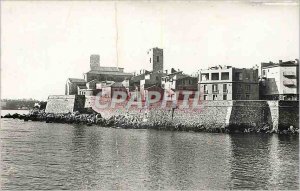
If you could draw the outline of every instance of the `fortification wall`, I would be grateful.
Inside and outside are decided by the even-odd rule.
[[[279,127],[286,128],[292,125],[299,128],[299,110],[298,101],[245,101],[241,100],[227,101],[203,101],[199,103],[197,108],[191,108],[193,101],[188,102],[189,108],[183,108],[180,107],[182,103],[178,103],[179,107],[175,108],[173,102],[167,102],[165,107],[161,107],[162,103],[160,102],[148,105],[148,107],[139,108],[137,102],[128,108],[126,103],[122,103],[116,104],[114,108],[110,107],[100,109],[96,107],[94,96],[84,97],[76,95],[72,95],[70,96],[49,96],[46,112],[55,113],[66,113],[75,111],[79,111],[84,107],[92,107],[97,112],[101,113],[102,117],[107,119],[113,116],[120,115],[129,115],[142,119],[147,117],[149,125],[158,124],[180,124],[192,127],[202,125],[207,127],[224,128],[227,126],[250,127],[261,127],[267,124],[276,131]]]
[[[230,124],[233,125],[238,125],[249,126],[253,127],[266,123],[268,123],[270,118],[271,113],[270,113],[268,105],[266,101],[233,101],[232,110],[230,116]]]
[[[161,103],[151,104],[149,108],[138,109],[137,106],[131,107],[128,109],[123,105],[119,105],[115,108],[111,108],[96,110],[105,118],[109,118],[115,115],[134,115],[142,118],[147,114],[148,119],[151,123],[162,124],[168,123],[177,124],[181,124],[187,126],[205,126],[217,128],[224,128],[227,126],[234,124],[253,126],[258,124],[262,124],[265,118],[261,117],[264,110],[267,110],[268,105],[264,102],[259,102],[255,104],[251,104],[250,102],[238,101],[202,101],[198,107],[191,109],[191,107],[187,108],[181,108],[179,107],[173,110],[171,101],[169,102],[165,108],[161,108]],[[191,106],[191,103],[188,104]]]
[[[227,126],[256,127],[260,127],[267,125],[273,129],[278,131],[278,128],[283,126],[288,127],[292,125],[295,127],[299,127],[299,113],[298,102],[267,101],[252,101],[236,100],[232,101],[203,101],[197,109],[193,109],[187,108],[188,109],[176,108],[172,113],[172,107],[169,103],[166,108],[160,108],[161,103],[151,104],[151,109],[138,109],[136,105],[128,109],[123,105],[119,105],[114,108],[110,108],[98,110],[105,119],[115,115],[134,115],[143,118],[146,114],[151,123],[155,123],[162,124],[166,123],[181,124],[189,126],[198,126],[200,125],[218,128],[223,128]]]
[[[46,107],[45,112],[48,113],[67,113],[77,111],[81,111],[84,107],[85,100],[84,96],[80,95],[50,95],[48,98]]]
[[[172,121],[177,124],[178,123],[183,124],[189,126],[197,126],[201,125],[206,126],[218,128],[224,128],[227,124],[228,126],[228,111],[229,113],[232,106],[232,101],[203,101],[198,109],[188,109],[190,108],[184,109],[175,109],[174,114],[173,120]]]
[[[278,120],[279,124],[279,128],[285,129],[292,125],[295,127],[299,128],[299,101],[284,101],[282,100],[278,102],[279,104],[279,118]]]

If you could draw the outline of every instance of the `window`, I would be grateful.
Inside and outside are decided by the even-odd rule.
[[[227,84],[223,84],[223,92],[227,93]]]
[[[212,80],[219,80],[219,73],[212,73]]]
[[[218,85],[217,84],[213,84],[212,87],[214,93],[218,93]]]
[[[223,95],[223,100],[227,100],[227,95]]]
[[[242,92],[242,85],[241,84],[237,84],[237,92],[240,93]]]
[[[209,80],[209,74],[207,73],[203,73],[205,74],[201,74],[201,81],[205,81]]]
[[[241,72],[236,72],[235,75],[235,79],[238,81],[242,81],[243,80],[243,76]]]
[[[207,100],[207,95],[204,95],[204,100]]]
[[[264,71],[262,72],[264,77],[266,74],[266,70],[262,70]]]
[[[250,92],[250,85],[246,85],[245,88],[246,92]]]
[[[246,100],[250,100],[250,95],[248,94],[246,94]]]
[[[208,85],[205,85],[203,86],[204,92],[205,93],[207,94],[208,93],[207,86]]]
[[[257,76],[257,72],[253,72],[253,80],[256,81],[258,77]]]
[[[241,95],[239,94],[237,94],[236,97],[237,100],[241,100]]]
[[[250,73],[248,71],[246,74],[246,80],[250,80]]]
[[[150,64],[151,62],[151,57],[150,59]]]
[[[217,95],[213,95],[213,100],[217,100]]]
[[[159,62],[159,56],[157,56],[157,62]]]
[[[222,72],[221,75],[221,80],[229,80],[229,72]]]

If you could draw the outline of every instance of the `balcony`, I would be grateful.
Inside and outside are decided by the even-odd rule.
[[[289,89],[284,89],[283,92],[283,94],[297,94],[297,89],[295,88],[287,88]]]
[[[219,93],[219,90],[212,90],[212,93],[217,94]]]
[[[295,75],[297,74],[293,71],[287,71],[283,72],[283,75],[289,77],[297,76]]]
[[[283,81],[283,85],[288,86],[297,86],[297,84],[296,79],[294,80],[285,80]]]

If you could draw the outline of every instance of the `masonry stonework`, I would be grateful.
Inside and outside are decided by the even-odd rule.
[[[201,126],[224,129],[224,128],[232,126],[239,128],[246,128],[250,127],[255,129],[266,125],[276,131],[280,128],[287,128],[291,126],[299,128],[299,111],[298,102],[266,101],[245,101],[235,100],[231,101],[203,101],[198,109],[185,108],[177,108],[173,110],[169,103],[164,109],[159,106],[162,103],[152,104],[150,109],[144,108],[139,109],[136,105],[127,109],[124,105],[113,108],[109,108],[97,110],[104,118],[108,118],[119,115],[131,115],[143,119],[146,115],[148,125],[159,124],[163,125],[168,124],[190,126],[190,127]]]
[[[85,101],[85,97],[81,95],[50,95],[48,98],[46,107],[45,112],[48,113],[66,113],[78,111],[82,111],[84,108]]]

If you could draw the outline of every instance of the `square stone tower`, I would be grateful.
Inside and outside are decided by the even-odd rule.
[[[162,72],[164,71],[163,66],[163,49],[161,49],[157,47],[150,49],[147,53],[148,57],[148,61],[152,67],[153,72],[158,72],[158,71]]]
[[[90,56],[90,69],[92,70],[96,70],[100,68],[100,55],[94,54]]]

